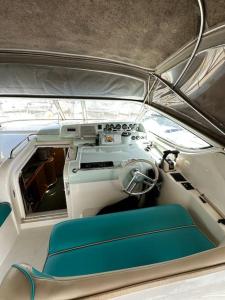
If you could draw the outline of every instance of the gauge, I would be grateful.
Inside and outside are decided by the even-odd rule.
[[[115,129],[114,128],[114,124],[111,124],[110,127],[111,130]]]
[[[123,124],[122,127],[124,130],[127,129],[128,125],[127,127],[127,124]]]
[[[108,130],[109,130],[110,127],[109,124],[106,124],[105,129]]]
[[[132,134],[129,132],[124,132],[123,131],[122,136],[130,136]]]
[[[117,124],[116,127],[117,130],[120,130],[121,128],[121,124]]]
[[[132,136],[131,139],[134,140],[137,138],[134,136]]]
[[[133,124],[129,124],[129,128],[132,129],[134,128]]]
[[[141,138],[138,136],[136,136],[136,139],[139,140]]]

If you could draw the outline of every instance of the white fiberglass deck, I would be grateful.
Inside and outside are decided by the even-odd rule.
[[[42,270],[47,254],[48,250],[48,246],[49,238],[52,226],[44,226],[46,227],[41,227],[22,230],[18,236],[16,241],[8,255],[0,267],[0,284],[6,273],[12,264],[19,263],[26,263],[31,265],[39,270]]]

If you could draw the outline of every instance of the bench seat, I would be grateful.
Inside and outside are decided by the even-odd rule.
[[[140,266],[158,263],[187,256],[213,248],[214,244],[196,227],[187,211],[181,206],[176,204],[174,205],[166,205],[117,213],[67,221],[55,225],[52,231],[49,244],[49,251],[43,271],[46,274],[58,277],[84,275],[110,271]]]
[[[11,207],[11,205],[7,202],[0,202],[0,228],[6,220],[10,214],[12,210]]]

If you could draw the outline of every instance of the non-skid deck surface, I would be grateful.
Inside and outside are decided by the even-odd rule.
[[[51,232],[52,226],[43,227],[28,229],[24,229],[19,235],[9,254],[0,267],[0,284],[4,276],[11,266],[12,264],[19,263],[27,263],[40,270],[42,269],[45,261],[48,250],[49,237]]]

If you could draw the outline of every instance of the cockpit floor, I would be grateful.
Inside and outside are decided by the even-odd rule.
[[[11,266],[12,264],[19,263],[27,263],[40,270],[42,269],[48,252],[48,248],[50,233],[52,229],[52,226],[42,226],[37,228],[23,229],[18,236],[16,241],[8,255],[0,267],[0,283]]]

